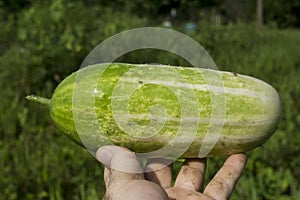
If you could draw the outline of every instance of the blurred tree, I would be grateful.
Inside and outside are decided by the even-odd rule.
[[[288,1],[280,0],[272,1],[274,0],[265,0],[264,3],[264,10],[266,22],[271,23],[281,28],[292,27],[300,27],[300,1],[298,0],[292,0]]]
[[[247,23],[255,20],[255,12],[256,6],[254,1],[250,0],[242,0],[244,1],[236,0],[224,0],[220,6],[221,12],[224,19],[223,21],[226,23],[233,23],[242,22]]]
[[[2,2],[3,7],[9,12],[16,12],[24,8],[25,7],[29,6],[31,3],[31,1],[29,0],[1,0]]]
[[[257,0],[256,3],[251,0],[200,0],[154,0],[150,1],[142,0],[131,1],[121,0],[110,1],[102,0],[74,0],[73,3],[78,3],[87,6],[109,7],[118,12],[125,12],[133,14],[143,18],[146,17],[149,19],[149,26],[154,25],[161,24],[164,20],[169,19],[178,25],[189,21],[198,22],[204,20],[210,23],[217,17],[217,21],[227,24],[228,23],[245,22],[264,21],[265,24],[272,24],[282,28],[287,27],[300,27],[300,0],[289,0],[291,1],[278,0],[274,1],[270,0],[265,0],[263,8],[259,5],[262,5],[262,0]],[[16,15],[17,12],[34,4],[39,1],[31,0],[0,0],[0,8],[6,12],[5,16],[9,13]],[[176,10],[176,16],[172,15]],[[264,20],[258,20],[258,16],[260,19]]]

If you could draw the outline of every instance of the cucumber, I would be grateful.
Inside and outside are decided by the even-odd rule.
[[[55,90],[51,99],[31,95],[26,98],[50,106],[50,114],[54,124],[76,143],[92,151],[96,151],[101,145],[113,144],[126,147],[138,153],[144,153],[156,151],[171,144],[173,149],[183,151],[180,158],[189,158],[198,157],[201,146],[212,143],[212,149],[207,153],[206,157],[220,156],[249,151],[263,144],[276,130],[279,120],[281,109],[280,99],[275,89],[267,83],[255,78],[234,73],[201,68],[178,67],[162,65],[146,65],[118,63],[109,64],[101,64],[88,66],[72,74],[62,81]],[[220,112],[213,115],[214,109],[212,102],[212,94],[223,97],[224,113]],[[215,137],[215,141],[209,141],[209,132],[211,125],[221,124],[222,128],[219,135]],[[219,82],[214,80],[217,74],[222,82],[222,88]],[[175,142],[170,143],[175,138]]]

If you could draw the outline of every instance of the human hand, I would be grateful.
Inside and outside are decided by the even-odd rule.
[[[206,199],[228,199],[232,192],[236,183],[241,175],[246,162],[246,156],[243,154],[236,154],[229,156],[222,167],[215,176],[209,183],[203,191],[203,186],[206,163],[206,159],[186,159],[176,179],[174,186],[171,186],[172,176],[172,166],[165,166],[165,159],[149,159],[146,166],[147,173],[144,174],[142,169],[134,154],[127,149],[115,146],[106,146],[101,148],[96,152],[96,157],[105,167],[104,176],[106,188],[106,193],[104,199],[119,199],[128,200],[141,199],[146,200],[150,199],[154,200],[175,199],[199,200]]]

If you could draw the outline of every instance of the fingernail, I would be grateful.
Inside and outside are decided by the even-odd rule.
[[[101,148],[97,151],[96,156],[96,158],[103,164],[107,167],[111,165],[110,164],[112,157],[112,152],[106,148],[102,148],[101,150]]]

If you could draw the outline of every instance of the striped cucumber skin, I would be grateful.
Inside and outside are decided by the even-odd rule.
[[[185,105],[180,105],[176,96],[169,88],[183,88],[187,91],[193,92],[198,100],[199,124],[195,137],[187,150],[181,157],[186,158],[197,157],[205,136],[211,124],[209,123],[219,123],[217,119],[212,119],[211,92],[224,91],[225,95],[226,116],[219,116],[224,118],[224,125],[220,136],[216,144],[207,156],[211,157],[249,151],[263,144],[275,131],[280,117],[280,99],[274,88],[262,81],[251,77],[228,72],[223,72],[207,69],[174,67],[161,65],[143,65],[114,63],[107,67],[101,76],[97,74],[104,65],[97,65],[86,67],[80,70],[84,73],[79,82],[76,78],[79,72],[75,72],[65,79],[56,89],[50,102],[50,111],[51,117],[56,126],[75,142],[83,146],[81,139],[84,138],[84,145],[93,151],[103,144],[104,139],[108,138],[113,144],[129,148],[136,152],[151,152],[168,145],[169,141],[176,136],[180,125],[182,106],[188,106],[191,102],[187,100]],[[113,113],[112,102],[128,92],[115,95],[116,87],[125,88],[127,84],[139,84],[139,88],[133,92],[127,106],[132,122],[141,126],[148,126],[152,120],[160,121],[165,117],[160,114],[154,113],[149,119],[149,113],[152,107],[159,104],[163,106],[164,112],[167,117],[163,127],[153,135],[145,135],[141,132],[133,137],[125,131],[116,123]],[[73,109],[82,113],[83,119],[92,112],[96,112],[97,122],[103,133],[86,131],[79,136],[74,122]],[[83,88],[96,79],[97,85],[92,91],[88,90],[76,95],[76,98],[85,97],[91,94],[95,95],[95,105],[73,108],[74,86]],[[156,80],[147,78],[147,76],[126,78],[127,74],[133,69],[142,75],[147,67],[147,73],[159,74],[164,80]],[[174,77],[167,71],[174,71],[184,78],[185,82],[174,82]],[[220,73],[224,88],[214,83],[213,78],[216,73]],[[187,119],[191,124],[198,120],[192,117]],[[185,137],[193,137],[186,131]],[[211,84],[207,87],[207,81]],[[118,116],[121,120],[124,116]],[[89,119],[84,123],[90,123]]]

